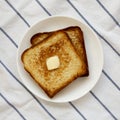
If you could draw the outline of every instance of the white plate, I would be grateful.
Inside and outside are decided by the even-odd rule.
[[[73,18],[62,16],[56,16],[52,17],[49,17],[45,19],[40,21],[31,27],[27,32],[21,42],[18,49],[17,62],[18,71],[22,80],[23,84],[33,93],[39,97],[45,100],[53,102],[66,102],[75,100],[81,97],[89,92],[95,85],[99,79],[102,70],[103,64],[103,54],[101,44],[95,33],[86,25],[81,22],[80,21]],[[56,95],[52,99],[47,96],[43,91],[30,76],[24,69],[23,65],[21,61],[21,55],[26,48],[30,47],[30,39],[35,33],[42,32],[52,31],[54,30],[64,28],[70,26],[79,26],[82,30],[84,34],[85,43],[88,61],[89,69],[90,74],[89,77],[83,77],[79,78],[73,82],[61,91]]]

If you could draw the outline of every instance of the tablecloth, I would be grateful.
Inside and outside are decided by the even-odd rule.
[[[113,120],[120,120],[120,0],[59,0],[0,0],[0,120],[53,120]],[[25,85],[22,82],[17,70],[16,59],[18,46],[24,35],[31,26],[40,20],[49,16],[53,16],[58,15],[70,16],[78,19],[89,26],[97,35],[101,43],[103,48],[104,60],[104,64],[101,75],[98,82],[92,90],[87,94],[81,98],[74,101],[63,103],[56,103],[48,102],[39,98],[29,91]]]

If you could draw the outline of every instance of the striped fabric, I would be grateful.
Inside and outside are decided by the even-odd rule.
[[[84,0],[18,0],[0,0],[0,120],[62,120],[120,120],[120,0],[90,0],[92,1]],[[16,56],[19,43],[26,32],[32,25],[41,19],[49,16],[53,16],[56,15],[64,15],[71,16],[80,20],[85,23],[96,33],[102,44],[104,55],[104,66],[99,80],[95,87],[85,96],[75,101],[64,103],[53,103],[42,100],[29,91],[26,87],[21,81],[20,77],[19,77],[16,65]]]

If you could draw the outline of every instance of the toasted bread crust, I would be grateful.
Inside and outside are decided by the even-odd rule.
[[[46,32],[42,33],[38,33],[33,36],[32,37],[30,41],[32,45],[34,45],[42,41],[52,34],[50,31],[50,33]]]
[[[21,57],[25,69],[33,78],[41,87],[47,94],[48,96],[52,98],[54,95],[60,91],[69,84],[73,81],[79,76],[81,76],[84,74],[83,69],[82,70],[84,64],[83,64],[81,59],[77,53],[70,40],[67,34],[63,31],[56,31],[56,32],[52,34],[43,41],[31,47],[24,51]],[[58,55],[60,60],[60,67],[56,70],[48,71],[46,65],[46,58],[53,56],[54,55]]]

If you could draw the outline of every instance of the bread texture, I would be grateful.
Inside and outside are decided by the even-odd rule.
[[[21,57],[25,69],[33,78],[41,87],[46,93],[50,98],[51,98],[65,87],[68,85],[78,77],[84,75],[84,65],[82,60],[78,54],[77,55],[76,50],[71,41],[68,35],[65,31],[60,30],[53,33],[45,39],[33,46],[24,51]],[[46,64],[46,59],[56,55],[59,57],[60,62],[60,66],[56,69],[52,70],[48,70]]]
[[[57,30],[58,31],[59,31],[63,30],[69,37],[77,53],[80,57],[82,61],[83,65],[84,63],[82,70],[83,68],[84,73],[83,76],[87,76],[89,75],[89,71],[87,58],[85,46],[84,38],[82,30],[81,31],[80,27],[76,26],[71,26],[73,27],[68,27],[63,29]],[[50,31],[52,32],[48,32],[38,33],[34,35],[33,36],[30,41],[31,41],[32,46],[33,45],[37,45],[36,44],[42,41],[46,38],[48,37],[55,32],[57,32],[55,31]]]

